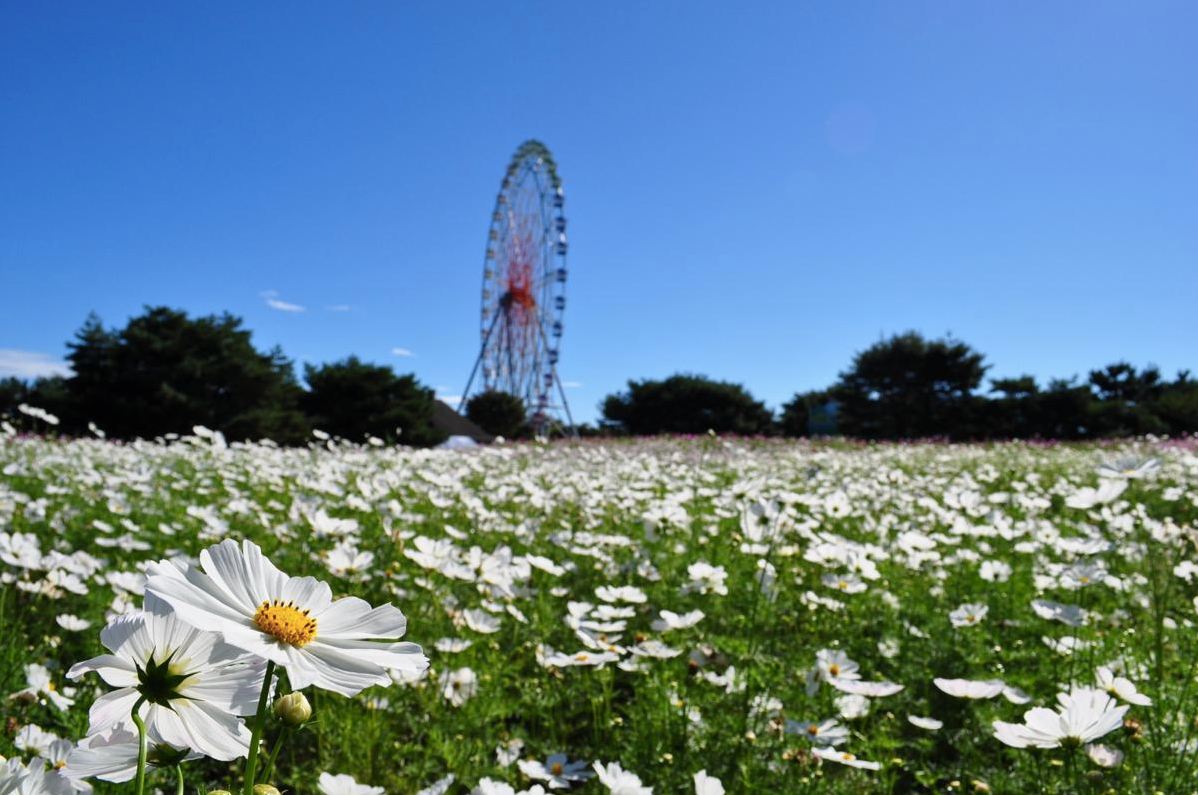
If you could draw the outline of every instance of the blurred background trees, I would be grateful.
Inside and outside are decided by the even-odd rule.
[[[398,375],[388,367],[361,362],[357,357],[351,356],[341,361],[317,366],[305,365],[305,377],[308,387],[300,402],[309,423],[326,432],[351,441],[361,441],[369,435],[390,442],[398,442],[418,446],[428,446],[444,441],[445,435],[433,428],[434,392],[420,385],[413,375]]]
[[[191,318],[182,311],[153,306],[130,320],[123,329],[105,329],[98,318],[90,315],[68,347],[73,375],[65,380],[67,406],[60,408],[65,428],[78,431],[80,423],[92,422],[116,438],[153,437],[172,432],[183,433],[198,425],[221,431],[231,439],[272,438],[282,442],[296,441],[307,435],[298,403],[301,391],[294,377],[292,364],[278,348],[264,353],[253,348],[250,332],[242,327],[240,319],[228,314]]]
[[[523,402],[519,397],[506,392],[495,390],[488,390],[472,396],[466,405],[466,416],[484,430],[493,435],[511,439],[528,436],[527,412]]]
[[[856,355],[850,368],[843,372],[830,392],[839,405],[839,430],[847,435],[867,438],[890,439],[942,436],[972,436],[979,422],[978,401],[974,394],[986,371],[982,354],[954,339],[928,340],[913,331],[877,343]]]
[[[713,380],[701,375],[677,374],[663,380],[629,381],[627,391],[607,396],[601,405],[605,424],[634,435],[666,433],[697,434],[708,432],[746,434],[768,434],[775,431],[773,415],[740,384]]]
[[[1042,385],[1030,374],[984,380],[989,368],[982,353],[956,338],[928,339],[913,331],[883,339],[858,353],[829,389],[796,393],[775,415],[742,385],[682,372],[663,379],[629,380],[626,390],[608,395],[599,405],[603,416],[597,428],[581,427],[582,435],[724,433],[785,436],[840,435],[872,439],[946,438],[956,440],[1031,438],[1071,440],[1149,434],[1198,433],[1198,383],[1184,370],[1170,380],[1152,365],[1141,369],[1121,360],[1077,378],[1053,379]],[[34,380],[0,379],[0,417],[26,428],[76,435],[88,435],[91,422],[113,439],[151,438],[204,425],[234,440],[267,438],[286,444],[306,442],[315,428],[358,443],[371,437],[417,446],[435,445],[446,437],[434,421],[435,395],[414,377],[352,357],[333,363],[304,366],[304,383],[296,379],[293,363],[278,349],[259,351],[239,318],[226,314],[194,317],[167,307],[148,307],[121,328],[107,328],[92,314],[68,344],[72,374]],[[487,432],[512,439],[527,435],[526,408],[515,396],[488,391],[469,400],[465,414]],[[19,411],[21,405],[43,409],[61,420],[56,427]]]
[[[403,428],[403,443],[418,445],[434,444],[443,438],[429,425],[434,395],[411,376],[398,376],[388,368],[364,364],[355,359],[308,369],[308,390],[296,380],[293,364],[278,348],[263,352],[256,349],[240,318],[227,314],[196,317],[165,307],[148,307],[120,329],[104,327],[99,318],[91,314],[68,345],[72,375],[25,382],[14,379],[0,380],[0,416],[16,417],[21,403],[39,407],[60,418],[59,432],[86,436],[91,422],[112,439],[152,438],[170,433],[189,433],[196,424],[220,431],[230,440],[271,439],[284,444],[304,442],[316,427],[358,442],[368,434],[394,440],[397,427]]]

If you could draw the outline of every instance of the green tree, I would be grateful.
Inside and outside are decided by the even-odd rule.
[[[1198,433],[1198,381],[1191,379],[1188,371],[1180,371],[1177,376],[1176,380],[1166,385],[1152,404],[1152,411],[1166,426],[1170,434]]]
[[[1091,436],[1120,436],[1167,432],[1169,426],[1155,414],[1152,406],[1163,394],[1165,386],[1158,369],[1151,365],[1139,371],[1124,360],[1089,373],[1089,383],[1099,400],[1090,407],[1090,420]]]
[[[782,434],[791,437],[805,437],[812,434],[812,417],[820,417],[832,399],[827,391],[812,391],[804,393],[796,393],[791,400],[783,404],[778,423]]]
[[[357,357],[351,356],[341,361],[317,366],[307,365],[304,370],[308,388],[301,401],[309,422],[315,427],[348,440],[361,441],[368,435],[413,446],[430,446],[444,440],[445,436],[432,425],[435,398],[432,390],[420,385],[413,375],[398,376],[391,368],[362,362]]]
[[[0,418],[11,417],[17,413],[17,406],[28,402],[29,386],[23,381],[15,377],[7,377],[0,380]]]
[[[291,364],[278,348],[262,354],[252,345],[250,332],[242,327],[240,319],[229,314],[191,318],[184,312],[164,307],[149,307],[120,330],[105,330],[94,315],[88,318],[69,347],[73,374],[65,383],[70,428],[78,430],[92,420],[111,436],[121,438],[152,437],[171,432],[188,432],[196,424],[219,430],[232,439],[271,438],[284,443],[302,438],[304,427],[296,405],[300,392]]]
[[[1087,386],[1077,384],[1075,379],[1052,379],[1046,388],[1027,398],[1030,402],[1031,433],[1025,435],[1042,438],[1073,440],[1091,437],[1096,434],[1092,423],[1094,399],[1093,394]]]
[[[484,430],[493,435],[513,439],[526,434],[527,414],[523,401],[518,397],[506,392],[495,390],[488,390],[475,395],[466,403],[466,416]]]
[[[1001,395],[981,405],[981,423],[987,431],[981,436],[1004,438],[1024,438],[1036,436],[1033,411],[1040,389],[1034,377],[1026,374],[1017,377],[992,379],[990,392]]]
[[[663,380],[628,381],[628,391],[607,396],[600,406],[606,423],[627,433],[642,435],[664,433],[699,434],[711,430],[718,433],[767,434],[773,431],[772,413],[740,384],[713,380],[701,375],[677,374]]]
[[[850,368],[842,374],[831,392],[839,403],[840,430],[851,436],[888,439],[938,436],[945,435],[961,439],[985,433],[978,423],[980,403],[973,395],[987,368],[983,363],[983,356],[964,343],[953,339],[929,340],[912,331],[880,342],[857,354]]]

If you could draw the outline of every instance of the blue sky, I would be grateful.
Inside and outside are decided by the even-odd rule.
[[[986,353],[994,375],[1070,376],[1118,359],[1198,370],[1198,47],[1198,3],[1104,2],[704,3],[7,3],[0,16],[0,374],[51,371],[89,310],[117,325],[149,303],[241,315],[261,347],[279,344],[297,361],[323,362],[354,354],[410,372],[447,394],[459,394],[476,353],[482,255],[491,206],[507,160],[521,141],[536,136],[554,151],[565,183],[571,239],[569,296],[561,368],[576,414],[591,420],[601,397],[634,379],[687,371],[740,381],[775,408],[794,392],[828,385],[856,351],[893,332],[952,333]]]

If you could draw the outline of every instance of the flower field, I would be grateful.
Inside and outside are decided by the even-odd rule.
[[[1198,569],[1198,446],[1146,440],[1116,445],[866,445],[703,439],[499,446],[468,452],[422,451],[319,440],[307,448],[230,444],[201,428],[196,435],[152,444],[0,436],[0,694],[3,715],[1,793],[135,792],[153,790],[287,792],[339,795],[577,792],[584,793],[1142,792],[1187,793],[1198,790],[1198,640],[1194,630]]]

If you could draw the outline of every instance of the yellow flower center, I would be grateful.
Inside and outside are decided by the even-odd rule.
[[[551,774],[555,776],[560,776],[563,771],[563,767],[561,763],[556,762],[551,765],[550,770]]]
[[[807,728],[807,733],[812,736],[816,736],[819,734],[820,730],[818,725],[812,725]]]
[[[294,602],[287,602],[266,600],[258,608],[254,617],[254,622],[260,630],[284,643],[302,648],[315,638],[317,625],[315,619],[311,618],[308,610],[301,610],[295,606]]]
[[[834,677],[839,676],[840,672],[840,667],[836,664],[831,664],[828,669],[830,675]]]

